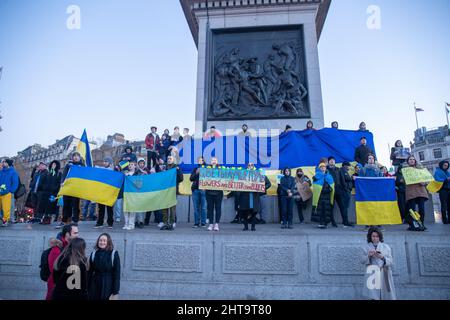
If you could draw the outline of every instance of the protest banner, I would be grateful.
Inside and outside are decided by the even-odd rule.
[[[401,169],[406,185],[408,185],[420,183],[427,183],[435,180],[434,179],[434,178],[426,168],[420,169],[409,167]]]
[[[260,170],[247,170],[223,167],[221,168],[200,168],[199,189],[206,190],[222,190],[248,192],[265,192],[265,178],[264,171]]]

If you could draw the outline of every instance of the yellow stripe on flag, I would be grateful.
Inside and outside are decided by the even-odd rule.
[[[439,182],[435,180],[428,184],[426,188],[427,188],[430,193],[436,193],[442,188],[443,184],[443,182]]]
[[[400,213],[397,202],[395,201],[365,201],[363,202],[356,202],[356,219],[358,225],[383,225],[402,224]]]
[[[57,196],[65,195],[88,200],[109,206],[113,206],[118,196],[120,189],[119,189],[107,184],[95,181],[76,178],[70,178],[65,180],[64,184],[60,190]]]

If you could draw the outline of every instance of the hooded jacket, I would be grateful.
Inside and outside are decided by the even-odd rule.
[[[134,155],[132,146],[126,146],[125,148],[125,153],[122,156],[120,161],[124,161],[137,162],[137,158],[135,154]],[[132,151],[129,153],[126,152],[129,149]]]
[[[19,185],[19,178],[17,173],[13,167],[8,167],[10,168],[3,168],[0,172],[0,195],[5,195],[10,193],[14,194],[14,193],[17,189]]]
[[[62,176],[61,172],[60,171],[60,162],[56,160],[55,160],[51,162],[48,172],[47,170],[42,173],[40,182],[38,187],[38,191],[41,191],[49,193],[52,195],[56,196],[58,194],[60,187]],[[56,166],[54,170],[51,169],[53,164],[54,162]]]
[[[449,165],[449,161],[448,160],[444,160],[439,163],[439,167],[436,170],[434,175],[434,179],[439,182],[443,182],[443,184],[440,190],[446,190],[450,189],[450,184],[449,180],[450,174],[448,167],[445,171],[443,167],[446,162],[448,166]]]

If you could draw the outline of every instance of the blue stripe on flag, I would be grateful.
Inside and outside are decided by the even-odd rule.
[[[154,174],[137,176],[129,176],[125,177],[125,181],[124,192],[129,193],[136,192],[141,193],[159,191],[165,190],[176,186],[176,168]]]
[[[396,201],[395,183],[395,179],[391,178],[357,178],[355,181],[356,194],[355,195],[355,201],[363,202],[368,201]]]
[[[122,185],[124,176],[122,173],[104,169],[100,168],[90,167],[85,167],[74,165],[72,165],[66,178],[66,179],[75,178],[100,182],[120,189]]]

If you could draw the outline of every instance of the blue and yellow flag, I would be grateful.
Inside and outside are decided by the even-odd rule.
[[[172,169],[167,171],[148,175],[132,176],[125,177],[124,192],[124,212],[143,212],[152,211],[169,208],[177,204],[176,193],[176,169]]]
[[[125,176],[122,173],[100,168],[76,166],[74,164],[70,169],[62,187],[59,192],[58,196],[64,195],[89,200],[103,205],[112,206],[115,202],[117,198]]]
[[[93,166],[90,148],[87,136],[86,129],[84,129],[84,130],[77,147],[77,152],[79,152],[85,161],[87,167],[91,167]]]
[[[395,187],[395,179],[391,178],[369,178],[357,177],[355,181],[356,195],[355,194],[356,211],[357,225],[379,225],[402,224],[401,218],[397,202]]]

